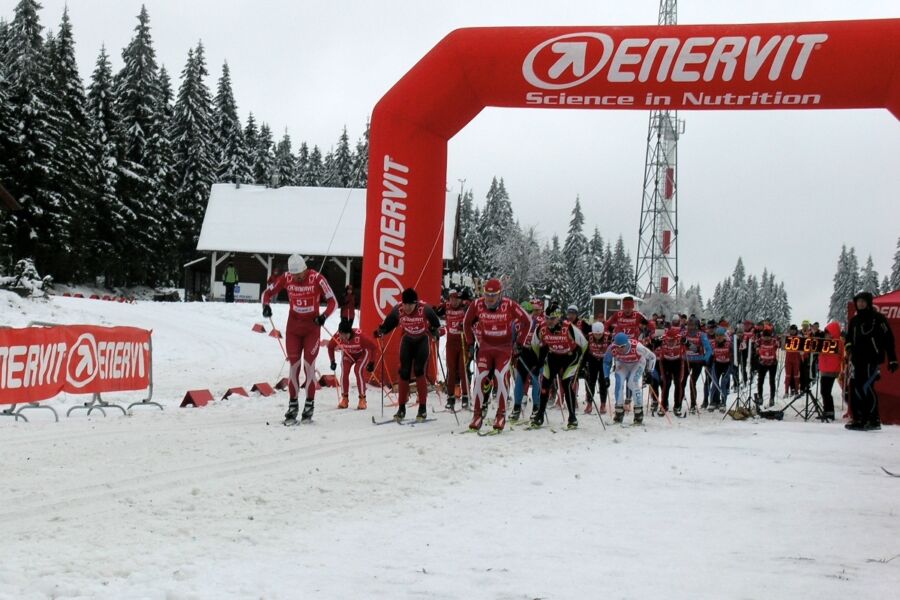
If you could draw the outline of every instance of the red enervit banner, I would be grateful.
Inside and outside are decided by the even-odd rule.
[[[62,392],[77,394],[139,390],[147,388],[150,384],[151,362],[151,332],[133,327],[107,327],[80,325],[67,326],[12,328],[0,328],[0,404],[35,402],[49,399]]]
[[[474,28],[452,31],[385,94],[372,113],[361,304],[361,326],[371,332],[398,301],[403,288],[415,286],[421,299],[434,304],[439,300],[442,266],[442,246],[448,141],[486,107],[577,109],[676,110],[744,110],[887,109],[900,120],[900,19],[848,21],[660,26],[597,26]],[[388,351],[390,369],[395,363],[397,336]]]

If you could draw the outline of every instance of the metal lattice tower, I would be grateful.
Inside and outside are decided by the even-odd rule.
[[[648,128],[642,202],[635,276],[636,293],[642,298],[658,292],[676,296],[678,280],[677,155],[677,142],[684,129],[684,122],[678,119],[676,111],[661,109],[650,111]],[[660,0],[658,25],[675,25],[677,21],[677,0]]]

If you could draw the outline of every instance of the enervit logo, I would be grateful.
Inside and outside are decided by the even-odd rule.
[[[553,90],[571,88],[591,79],[599,73],[609,60],[614,44],[610,36],[601,33],[583,32],[562,35],[546,40],[530,51],[523,65],[523,75],[530,84],[539,88]],[[600,53],[596,63],[589,72],[585,73],[589,49],[596,49],[599,45]],[[543,63],[548,60],[553,64],[546,68],[546,75],[554,81],[547,81],[538,76],[535,71],[535,62]],[[571,65],[571,75],[568,81],[559,81]],[[546,49],[559,58],[547,57]]]
[[[769,81],[779,80],[786,68],[790,70],[790,78],[795,81],[802,78],[813,51],[827,41],[828,35],[824,33],[793,35],[662,38],[624,38],[616,44],[609,35],[596,32],[578,32],[554,37],[535,46],[525,58],[522,69],[524,78],[534,87],[549,90],[559,90],[575,87],[596,77],[608,65],[606,80],[612,83],[654,80],[660,82],[730,81],[735,78],[750,82],[764,73]]]
[[[394,305],[399,302],[402,290],[400,279],[405,273],[406,210],[408,203],[409,167],[393,160],[391,156],[385,154],[383,162],[383,180],[379,235],[379,272],[375,279],[373,286],[374,300],[378,314],[384,319]]]
[[[402,287],[399,281],[393,274],[386,272],[381,272],[376,277],[373,287],[374,295],[374,299],[378,313],[383,320],[393,307],[399,302],[402,291]]]
[[[84,387],[96,377],[98,372],[98,357],[96,341],[92,335],[84,332],[76,341],[69,353],[66,371],[67,382],[75,388]]]

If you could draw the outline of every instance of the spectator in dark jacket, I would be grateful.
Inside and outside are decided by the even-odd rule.
[[[852,393],[850,405],[853,420],[844,427],[853,430],[876,430],[881,428],[878,401],[874,386],[880,377],[880,366],[887,357],[889,371],[895,372],[898,367],[894,336],[887,319],[881,313],[874,309],[872,293],[860,292],[853,298],[858,313],[849,321],[846,340],[846,348],[851,366],[850,387]]]

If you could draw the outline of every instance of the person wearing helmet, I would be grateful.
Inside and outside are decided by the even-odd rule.
[[[499,431],[504,430],[506,419],[506,406],[509,396],[508,385],[511,361],[517,359],[522,347],[526,342],[530,327],[530,317],[516,301],[502,296],[502,282],[493,277],[485,283],[482,297],[470,305],[464,318],[463,329],[468,340],[474,338],[476,324],[480,325],[481,333],[475,360],[476,367],[473,384],[474,394],[473,418],[469,426],[473,431],[481,428],[487,408],[487,398],[483,384],[493,376],[496,387],[498,406],[492,429]]]
[[[588,343],[581,330],[562,318],[562,310],[554,303],[548,308],[545,321],[534,333],[532,339],[532,347],[538,355],[542,369],[540,399],[540,404],[532,414],[530,427],[537,428],[543,425],[547,405],[554,380],[559,380],[559,388],[563,394],[568,411],[568,428],[577,428],[577,421],[575,399],[575,381]]]
[[[628,296],[622,299],[622,310],[618,311],[609,317],[605,325],[605,329],[611,333],[623,332],[631,338],[638,339],[642,327],[648,323],[647,319],[639,312],[634,310],[635,302],[633,297]]]
[[[661,365],[662,379],[662,390],[660,396],[661,409],[667,412],[669,405],[668,401],[670,388],[674,388],[674,406],[673,411],[677,417],[683,417],[683,398],[684,390],[683,379],[684,367],[684,345],[682,331],[678,326],[672,326],[663,333],[659,356]]]
[[[349,378],[351,370],[355,375],[358,393],[358,401],[357,410],[363,410],[367,409],[366,394],[366,381],[363,369],[370,374],[374,371],[374,363],[377,352],[375,343],[359,329],[352,326],[351,322],[343,319],[339,325],[337,334],[330,339],[327,345],[327,350],[332,372],[336,370],[335,350],[339,348],[342,354],[341,365],[341,399],[338,405],[338,409],[346,409],[349,405]]]
[[[464,363],[463,338],[463,322],[469,304],[463,302],[458,290],[452,289],[448,293],[448,299],[436,311],[439,317],[444,317],[446,333],[445,350],[447,400],[445,408],[451,411],[455,410],[456,396],[456,387],[460,386],[460,394],[463,408],[468,408],[468,387],[465,383],[467,379],[466,367]]]
[[[631,338],[624,332],[620,332],[613,335],[613,340],[604,357],[604,382],[608,386],[612,363],[615,358],[616,364],[616,376],[621,378],[627,388],[631,390],[634,406],[633,424],[640,425],[643,420],[643,410],[642,395],[643,377],[645,370],[651,372],[655,369],[656,357],[652,351],[635,339]],[[614,423],[622,423],[624,416],[624,394],[621,387],[616,388]]]
[[[518,422],[521,418],[521,408],[526,389],[530,385],[532,404],[533,408],[539,406],[540,400],[540,366],[538,362],[538,357],[529,343],[524,346],[515,362],[516,375],[513,393],[513,408],[509,418],[511,422]],[[529,303],[532,308],[530,315],[530,326],[527,339],[531,340],[536,329],[542,325],[545,319],[544,312],[544,301],[540,298],[533,298]]]
[[[697,382],[705,367],[712,355],[712,347],[706,334],[700,328],[701,324],[697,317],[688,319],[683,338],[684,348],[685,370],[682,381],[684,386],[690,381],[690,395],[691,401],[689,411],[694,415],[697,411]]]
[[[606,411],[608,395],[608,388],[602,375],[603,371],[603,360],[610,344],[610,336],[606,333],[604,323],[596,320],[591,326],[591,330],[588,339],[587,353],[585,355],[585,367],[587,399],[585,414],[590,413],[595,403],[595,391],[599,384],[600,403],[598,410],[602,413]]]
[[[708,409],[711,413],[717,409],[724,413],[727,409],[727,400],[733,365],[733,347],[732,342],[725,327],[720,326],[715,329],[715,339],[712,346],[713,354],[710,370],[711,380],[711,397]]]
[[[316,386],[315,379],[315,364],[320,345],[321,329],[327,319],[335,310],[337,303],[333,291],[325,277],[315,270],[308,267],[303,257],[298,254],[289,256],[287,272],[268,285],[262,297],[263,317],[271,319],[272,313],[270,303],[283,289],[287,291],[290,311],[285,332],[285,342],[287,358],[291,366],[288,388],[289,392],[289,406],[285,416],[285,424],[294,424],[299,409],[298,395],[300,372],[305,376],[304,388],[306,399],[300,422],[309,422],[313,415]],[[327,303],[324,312],[318,312],[323,299]]]
[[[583,319],[579,315],[578,307],[573,304],[567,307],[566,314],[566,318],[569,322],[580,330],[586,337],[590,332],[590,325]]]
[[[394,306],[382,323],[375,331],[374,336],[379,339],[399,326],[403,334],[400,342],[399,357],[398,409],[393,418],[399,422],[405,419],[413,373],[415,376],[418,408],[416,421],[424,421],[427,416],[427,399],[428,383],[426,377],[426,372],[430,351],[429,337],[436,339],[440,336],[440,321],[432,306],[419,300],[417,292],[410,287],[402,291],[400,303]]]
[[[774,406],[777,385],[776,378],[778,363],[777,352],[780,346],[778,339],[774,337],[774,329],[770,324],[764,324],[755,351],[758,376],[756,402],[761,405],[763,401],[763,387],[766,374],[769,378],[770,398],[768,406]]]
[[[856,430],[876,430],[881,428],[878,400],[874,385],[880,378],[880,365],[887,360],[889,372],[894,373],[899,369],[894,336],[886,317],[874,307],[872,294],[868,292],[860,292],[853,299],[856,314],[850,319],[847,329],[846,345],[851,369],[849,382],[852,395],[850,405],[852,421],[846,424],[847,429]]]

